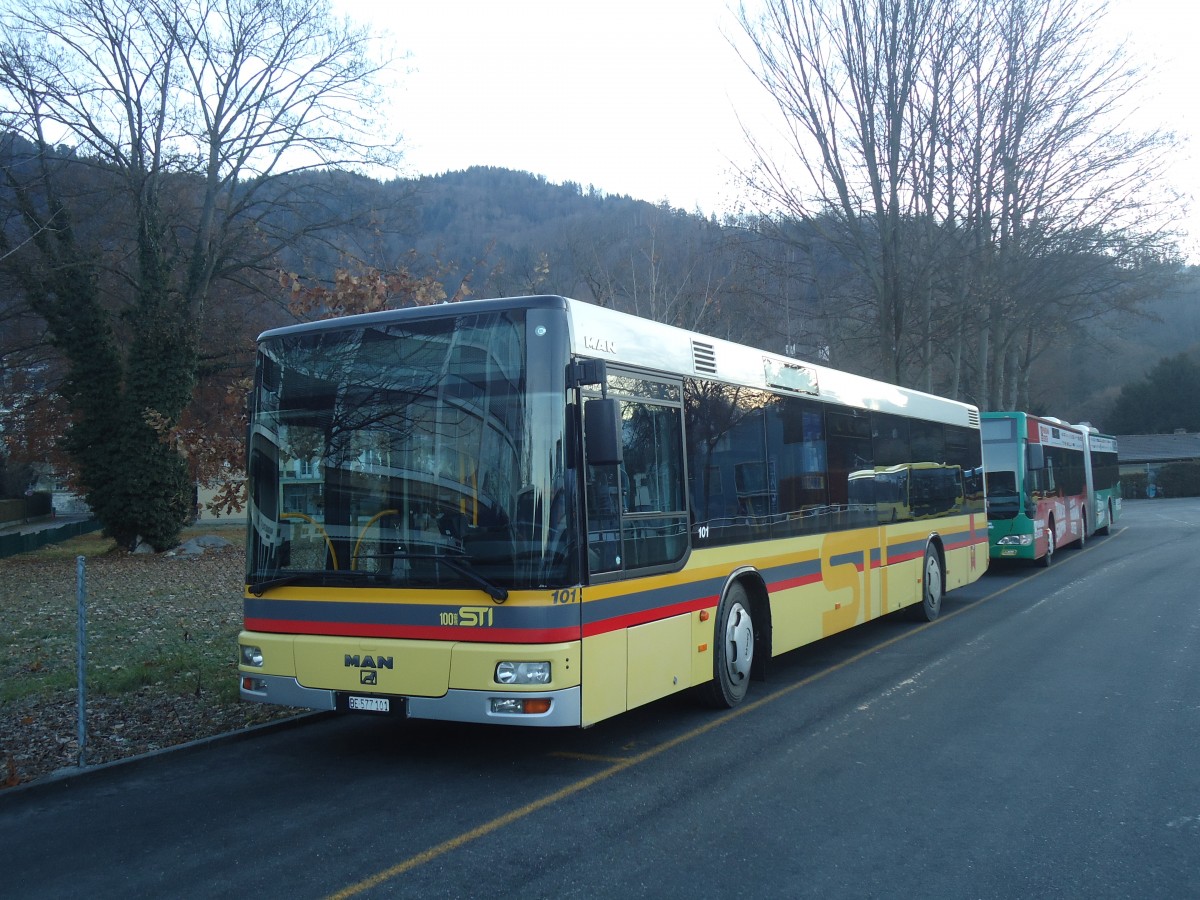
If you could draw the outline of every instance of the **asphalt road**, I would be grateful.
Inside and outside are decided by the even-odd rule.
[[[1115,534],[1060,553],[1050,570],[1004,567],[946,598],[941,620],[926,627],[886,619],[785,656],[734,713],[719,715],[678,697],[584,731],[517,730],[358,718],[315,718],[298,727],[267,730],[0,795],[0,897],[685,897],[1200,898],[1200,499],[1129,502]]]

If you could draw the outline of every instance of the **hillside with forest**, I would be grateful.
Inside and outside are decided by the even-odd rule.
[[[191,416],[195,434],[218,432],[250,370],[254,336],[267,327],[359,309],[492,296],[556,293],[873,377],[886,377],[877,354],[875,322],[863,274],[840,248],[835,221],[708,217],[575,184],[556,184],[524,172],[478,166],[464,171],[383,182],[343,171],[287,175],[274,186],[270,210],[246,232],[253,252],[237,278],[218,282],[200,317],[199,383]],[[1143,378],[1160,360],[1200,348],[1200,281],[1195,270],[1176,269],[1168,279],[1157,271],[1135,301],[1081,303],[1065,317],[1048,317],[1029,329],[1042,342],[1028,370],[1028,409],[1104,427],[1123,385]],[[63,371],[40,318],[23,296],[20,279],[12,279],[1,300],[4,405],[29,433],[21,443],[35,460],[55,451],[61,413],[52,396]],[[130,342],[137,331],[137,318],[120,314],[127,251],[106,237],[122,228],[121,211],[104,202],[110,174],[63,154],[79,194],[77,234],[101,260],[99,281],[118,339]],[[909,385],[988,407],[974,390],[976,358],[960,350],[975,301],[968,293],[955,306],[943,298],[927,321],[927,359]],[[33,148],[12,140],[4,166]],[[13,209],[16,196],[0,190],[0,201]],[[239,439],[236,427],[220,447],[227,449]]]
[[[558,293],[880,378],[871,343],[874,336],[863,307],[861,277],[819,224],[711,218],[570,183],[559,185],[528,173],[479,166],[465,171],[381,183],[350,175],[339,192],[357,216],[369,209],[369,225],[345,230],[338,242],[307,245],[289,260],[305,278],[328,279],[336,269],[391,271],[404,268],[436,276],[450,298],[465,286],[470,297]],[[1102,425],[1122,385],[1144,377],[1160,359],[1200,348],[1200,272],[1180,268],[1173,278],[1155,280],[1160,289],[1131,305],[1081,307],[1069,321],[1046,322],[1047,349],[1037,357],[1030,372],[1030,410]],[[935,367],[927,388],[947,394],[948,381]],[[970,394],[968,377],[959,398],[985,406],[982,398]]]
[[[835,223],[747,218],[718,220],[573,183],[555,184],[535,174],[478,166],[464,171],[383,182],[342,171],[287,176],[276,189],[280,201],[258,227],[263,234],[294,233],[294,238],[254,262],[253,274],[219,286],[207,307],[202,325],[203,371],[223,381],[248,374],[253,337],[263,328],[336,312],[336,305],[291,304],[286,283],[327,291],[340,271],[345,278],[372,280],[404,272],[400,290],[384,290],[380,305],[554,292],[874,377],[883,377],[874,347],[875,333],[862,273],[839,251]],[[1029,368],[1028,406],[1032,411],[1103,424],[1123,384],[1142,378],[1160,359],[1200,348],[1200,280],[1195,270],[1177,269],[1171,278],[1154,275],[1159,291],[1146,293],[1135,303],[1083,305],[1068,317],[1033,327],[1046,344]],[[4,358],[10,391],[15,373],[34,359],[42,372],[52,373],[54,352],[18,292],[9,292],[1,303],[6,324]],[[950,377],[956,333],[933,318],[924,378],[909,385],[987,406],[972,390],[972,358],[960,353],[958,378]],[[103,205],[93,207],[80,231],[102,245],[107,213]],[[81,179],[94,197],[103,191],[104,174],[80,165]],[[972,296],[966,295],[955,310],[941,306],[943,324],[971,315]],[[435,294],[411,292],[416,281],[439,286]]]
[[[280,200],[250,233],[263,252],[238,277],[217,284],[199,318],[198,381],[193,401],[171,435],[190,447],[189,478],[207,482],[242,454],[242,398],[252,368],[253,338],[264,328],[346,312],[480,297],[556,293],[873,377],[883,377],[868,290],[861,273],[841,251],[831,222],[715,218],[500,168],[475,168],[460,172],[383,182],[342,172],[289,176],[275,187]],[[1028,370],[1028,410],[1107,428],[1123,386],[1144,378],[1162,359],[1200,349],[1200,279],[1196,270],[1177,269],[1170,278],[1152,276],[1161,291],[1142,291],[1139,302],[1084,304],[1067,317],[1033,325],[1042,342]],[[33,466],[50,458],[57,471],[69,471],[61,439],[65,410],[57,388],[66,371],[38,316],[12,281],[0,300],[4,325],[0,384],[4,392],[7,490],[23,490]],[[969,294],[957,308],[939,304],[927,323],[928,364],[910,385],[988,407],[974,389],[977,359],[954,349],[963,343],[962,323],[974,315]],[[78,233],[97,247],[109,324],[119,341],[134,341],[138,317],[120,314],[122,249],[104,242],[121,212],[101,202],[91,204]],[[106,173],[81,165],[77,181],[85,197],[103,197]],[[296,234],[270,251],[272,234]]]

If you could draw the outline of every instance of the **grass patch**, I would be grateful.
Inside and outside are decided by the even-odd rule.
[[[237,703],[236,637],[242,626],[243,559],[241,539],[244,526],[192,528],[183,539],[200,534],[220,534],[233,546],[196,557],[124,553],[109,539],[92,533],[0,561],[0,704],[32,697],[49,699],[76,688],[77,630],[76,556],[85,556],[87,644],[87,689],[90,696],[118,696],[150,688],[168,695],[210,697],[217,703]]]
[[[116,542],[112,539],[104,536],[101,531],[96,531],[77,536],[58,543],[48,544],[40,548],[19,555],[24,558],[52,562],[67,560],[74,561],[76,557],[81,555],[90,558],[103,556],[117,552]]]

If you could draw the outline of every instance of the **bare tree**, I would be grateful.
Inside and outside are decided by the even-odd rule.
[[[390,61],[376,58],[368,29],[335,19],[324,0],[53,0],[30,7],[9,2],[0,13],[5,34],[0,49],[0,125],[11,138],[4,164],[8,200],[21,214],[24,231],[8,228],[0,239],[0,254],[71,367],[65,388],[75,418],[68,442],[90,502],[114,538],[129,544],[140,534],[160,549],[172,544],[191,507],[185,467],[176,450],[159,441],[162,425],[176,423],[195,390],[200,317],[215,281],[248,280],[299,232],[330,224],[330,216],[298,209],[296,171],[391,162],[395,142],[379,135],[376,95]],[[102,235],[89,216],[101,214],[109,229]]]
[[[1071,0],[1047,4],[1008,0],[1000,4],[974,8],[992,40],[985,51],[994,63],[978,93],[990,100],[972,135],[973,151],[982,160],[974,193],[985,197],[986,214],[973,225],[983,230],[978,244],[988,249],[983,315],[980,321],[980,400],[990,408],[1027,407],[1030,397],[1028,379],[1038,356],[1048,351],[1066,329],[1111,309],[1130,306],[1161,287],[1161,269],[1145,264],[1151,258],[1173,260],[1170,236],[1162,231],[1168,194],[1160,184],[1164,152],[1172,146],[1172,137],[1164,132],[1134,133],[1123,122],[1142,76],[1130,66],[1121,48],[1100,49],[1094,26],[1104,12]],[[1142,272],[1142,279],[1128,279],[1129,272]]]
[[[735,325],[721,316],[721,301],[738,291],[732,280],[733,256],[727,235],[715,222],[687,215],[664,204],[655,207],[637,208],[629,219],[599,232],[591,223],[583,223],[566,235],[564,255],[595,303],[687,329],[717,331]]]
[[[779,108],[787,127],[789,160],[798,162],[808,190],[797,191],[788,165],[771,157],[770,149],[752,139],[760,165],[752,184],[774,205],[797,217],[813,218],[821,213],[837,223],[848,254],[870,284],[877,312],[878,346],[884,376],[898,382],[903,376],[902,338],[906,324],[908,288],[904,281],[902,225],[914,200],[911,157],[917,146],[912,130],[926,118],[920,111],[922,68],[928,64],[938,20],[939,0],[768,0],[762,19],[753,22],[743,7],[740,20],[754,50],[750,65]]]
[[[1123,274],[1156,259],[1173,262],[1172,236],[1162,227],[1168,199],[1157,182],[1171,137],[1161,132],[1139,135],[1126,130],[1122,116],[1141,79],[1119,48],[1099,53],[1094,27],[1103,12],[1073,0],[767,0],[761,18],[741,11],[740,23],[750,42],[747,63],[778,106],[788,139],[782,154],[750,135],[759,163],[748,179],[770,207],[787,216],[837,224],[828,231],[871,288],[882,377],[965,396],[992,408],[1027,399],[1031,365],[1065,328],[1106,308],[1137,303],[1139,292]],[[1157,289],[1157,279],[1146,279],[1142,291]]]

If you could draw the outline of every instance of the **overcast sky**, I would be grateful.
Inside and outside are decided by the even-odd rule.
[[[765,96],[727,40],[741,36],[729,0],[337,0],[337,9],[387,28],[410,68],[395,103],[396,124],[403,134],[408,175],[433,174],[484,165],[534,172],[556,183],[571,181],[603,191],[720,215],[739,200],[736,169],[751,162],[739,118],[750,121],[756,130],[778,127]],[[1200,135],[1197,87],[1200,81],[1200,5],[1191,0],[1111,0],[1109,23],[1114,43],[1127,36],[1134,60],[1156,69],[1142,107],[1147,126],[1162,124],[1185,136]],[[1200,185],[1194,148],[1178,152],[1173,172],[1181,189]],[[1191,233],[1200,240],[1200,216]]]

